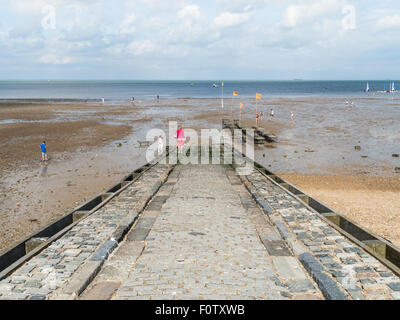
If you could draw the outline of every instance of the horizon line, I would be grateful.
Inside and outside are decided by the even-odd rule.
[[[294,78],[292,79],[220,79],[159,79],[0,79],[0,82],[13,81],[17,82],[21,81],[39,81],[43,82],[58,81],[140,81],[147,82],[156,81],[161,82],[174,81],[181,82],[185,81],[190,82],[196,81],[200,82],[204,82],[208,81],[213,82],[229,82],[227,81],[236,82],[240,81],[247,82],[266,82],[289,81],[325,81],[349,81],[347,82],[356,81],[400,81],[400,78],[399,80],[387,78],[388,79],[306,79]]]

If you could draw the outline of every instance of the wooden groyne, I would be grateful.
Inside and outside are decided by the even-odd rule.
[[[234,119],[233,121],[229,119],[223,119],[222,122],[222,128],[225,129],[230,129],[233,133],[233,130],[238,129],[242,131],[242,135],[245,142],[246,133],[252,136],[254,136],[254,143],[257,144],[263,144],[266,142],[277,142],[277,138],[276,135],[270,133],[264,128],[258,126],[254,126],[250,128],[243,127],[240,121],[241,120]]]

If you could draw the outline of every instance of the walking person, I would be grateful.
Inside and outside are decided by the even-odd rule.
[[[181,126],[179,126],[177,130],[177,140],[178,152],[181,153],[182,153],[183,147],[185,143],[184,132]]]
[[[275,110],[271,109],[270,114],[270,120],[273,120],[274,116],[274,111]]]
[[[48,157],[47,152],[46,142],[44,140],[40,146],[42,154],[42,161],[48,161]]]

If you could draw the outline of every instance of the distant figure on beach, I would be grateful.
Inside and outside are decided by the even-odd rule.
[[[259,114],[257,111],[256,116],[256,126],[260,125],[259,124]]]
[[[102,102],[104,105],[105,101],[105,98],[102,98]]]
[[[42,154],[42,161],[48,161],[48,157],[47,152],[46,142],[44,140],[43,142],[40,146]]]
[[[262,125],[263,117],[263,112],[260,112],[259,116],[260,124],[261,125]]]
[[[274,115],[274,111],[275,110],[271,109],[270,114],[270,120],[273,120]]]
[[[354,106],[354,102],[352,101],[351,103],[351,107],[353,107]]]
[[[185,143],[184,132],[181,126],[179,126],[177,130],[177,140],[178,152],[181,153],[182,153],[182,150]]]
[[[290,118],[293,123],[294,120],[294,113],[292,109],[290,113]]]
[[[131,103],[134,104],[135,98],[133,96],[131,99]]]
[[[349,101],[347,99],[345,103],[346,109],[348,107],[349,103]]]
[[[159,103],[160,98],[158,94],[157,97],[157,103]]]
[[[159,156],[163,153],[164,145],[163,139],[162,136],[159,136],[157,140],[158,144],[158,156]]]

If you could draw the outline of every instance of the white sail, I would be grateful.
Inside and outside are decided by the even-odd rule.
[[[370,91],[369,84],[370,83],[367,83],[366,90],[364,91],[369,92]]]

